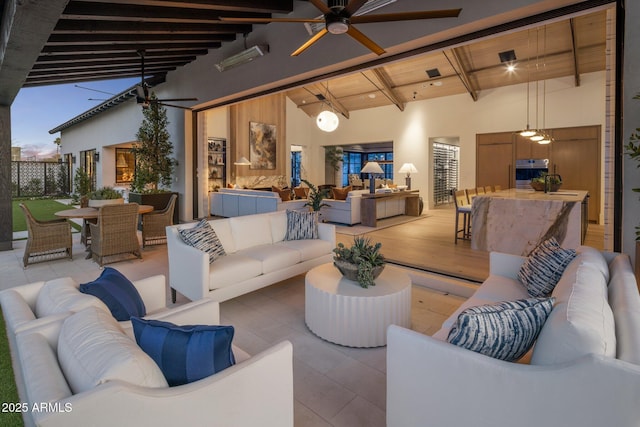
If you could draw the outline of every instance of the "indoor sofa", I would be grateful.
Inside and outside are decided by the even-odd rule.
[[[295,210],[303,208],[307,200],[293,200],[283,201],[277,192],[247,189],[240,189],[222,188],[215,192],[210,193],[210,214],[214,216],[229,217],[233,217],[278,211],[279,210]]]
[[[249,215],[208,221],[215,232],[226,254],[211,263],[207,253],[185,243],[178,229],[195,227],[196,223],[167,226],[167,237],[169,268],[169,278],[174,300],[176,290],[193,301],[208,297],[221,302],[306,272],[315,266],[332,261],[333,251],[335,244],[335,225],[318,223],[318,239],[292,240],[284,240],[287,230],[287,214],[284,210],[271,213]]]
[[[163,373],[158,366],[121,327],[109,312],[94,306],[90,306],[66,317],[56,319],[18,332],[13,339],[12,358],[20,400],[20,408],[26,426],[89,426],[100,427],[146,425],[173,427],[179,425],[238,426],[293,426],[293,400],[292,347],[290,342],[284,341],[252,357],[237,348],[233,348],[236,364],[214,374],[190,383],[169,387]],[[178,325],[199,324],[214,325],[219,323],[219,307],[217,302],[205,300],[182,311],[174,311],[163,319]]]
[[[496,359],[449,343],[447,337],[459,314],[466,308],[503,301],[510,301],[528,297],[527,292],[516,278],[524,257],[491,252],[490,261],[490,276],[464,304],[444,322],[442,327],[433,337],[395,326],[388,328],[387,361],[387,423],[388,427],[421,425],[446,426],[565,426],[595,427],[608,426],[624,427],[639,426],[640,417],[640,298],[628,255],[613,253],[602,253],[592,248],[579,247],[577,256],[567,267],[552,293],[555,303],[539,334],[532,350],[516,363]]]
[[[323,221],[351,225],[357,224],[361,222],[361,203],[363,194],[368,194],[370,190],[351,190],[347,195],[346,200],[338,200],[334,198],[328,198],[322,201],[328,205],[321,209],[321,217]],[[401,198],[391,198],[387,200],[376,202],[376,219],[381,219],[405,214],[405,199]]]

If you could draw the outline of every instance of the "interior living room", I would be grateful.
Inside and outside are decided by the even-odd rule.
[[[160,242],[100,262],[102,218],[91,229],[92,237],[68,231],[73,251],[46,250],[40,263],[26,265],[35,234],[9,238],[0,256],[4,278],[0,298],[8,345],[0,358],[11,362],[16,406],[8,425],[155,424],[314,426],[538,425],[529,408],[546,408],[556,425],[637,425],[640,387],[640,298],[634,270],[637,172],[627,146],[634,124],[620,119],[640,111],[633,101],[638,55],[626,42],[638,34],[632,19],[640,9],[622,1],[559,1],[433,2],[427,9],[462,8],[441,19],[430,12],[415,18],[425,2],[398,0],[356,14],[366,1],[187,2],[178,8],[172,3],[71,1],[39,10],[16,4],[15,19],[48,13],[51,30],[43,29],[32,59],[23,59],[24,79],[6,79],[15,87],[106,78],[100,70],[150,78],[59,126],[63,153],[74,171],[82,154],[95,167],[96,185],[126,188],[137,161],[130,152],[145,109],[165,104],[177,165],[170,190],[179,194],[178,221],[168,220]],[[181,65],[160,64],[154,43],[200,43],[212,34],[195,21],[222,24],[243,37],[222,38]],[[90,54],[69,33],[86,36],[86,46],[114,43],[134,53],[116,61],[100,47],[103,64],[74,75]],[[194,34],[169,35],[138,50],[145,37],[154,38],[167,15]],[[541,192],[521,182],[526,168],[546,159]],[[143,22],[136,32],[108,27],[114,13]],[[132,231],[144,245],[145,224],[160,212],[138,211]],[[228,70],[228,60],[243,49],[260,53],[248,63]],[[86,215],[103,218],[109,208],[101,207],[69,220],[84,226]],[[328,132],[318,120],[337,117],[338,127]],[[45,63],[65,50],[70,57],[50,68]],[[524,135],[531,129],[551,142],[543,145]],[[316,185],[328,195],[313,210]],[[11,47],[3,58],[18,62]],[[0,171],[11,166],[0,155]],[[367,256],[346,262],[356,252]],[[559,174],[563,187],[552,187]],[[348,213],[335,212],[348,203]]]

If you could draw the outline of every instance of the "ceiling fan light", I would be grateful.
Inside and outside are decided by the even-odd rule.
[[[334,34],[343,34],[347,32],[349,28],[349,19],[345,17],[329,14],[326,19],[326,28],[329,33]]]
[[[317,117],[316,121],[318,128],[326,132],[332,132],[338,128],[339,122],[338,116],[332,111],[324,110]]]

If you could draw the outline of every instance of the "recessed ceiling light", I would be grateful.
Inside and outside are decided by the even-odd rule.
[[[367,96],[371,99],[372,99],[376,98],[376,94],[372,93],[371,93]]]

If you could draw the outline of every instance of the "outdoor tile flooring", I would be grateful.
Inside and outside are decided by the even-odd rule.
[[[304,321],[304,276],[301,275],[255,292],[221,303],[221,323],[234,325],[236,330],[235,343],[250,354],[255,354],[284,339],[293,342],[294,368],[295,426],[385,426],[386,386],[386,347],[363,349],[343,347],[329,343],[317,337],[308,330]],[[72,261],[62,259],[29,265],[27,269],[22,269],[22,258],[26,240],[13,241],[14,250],[0,252],[0,289],[58,277],[70,276],[80,283],[95,279],[101,271],[96,263],[85,259],[86,253],[80,242],[80,234],[73,234],[74,252]],[[428,334],[437,331],[442,323],[462,302],[463,298],[447,295],[414,285],[412,299],[412,329]],[[142,260],[135,259],[109,264],[133,280],[157,274],[168,274],[166,245],[144,248]],[[179,295],[177,305],[187,300]]]

